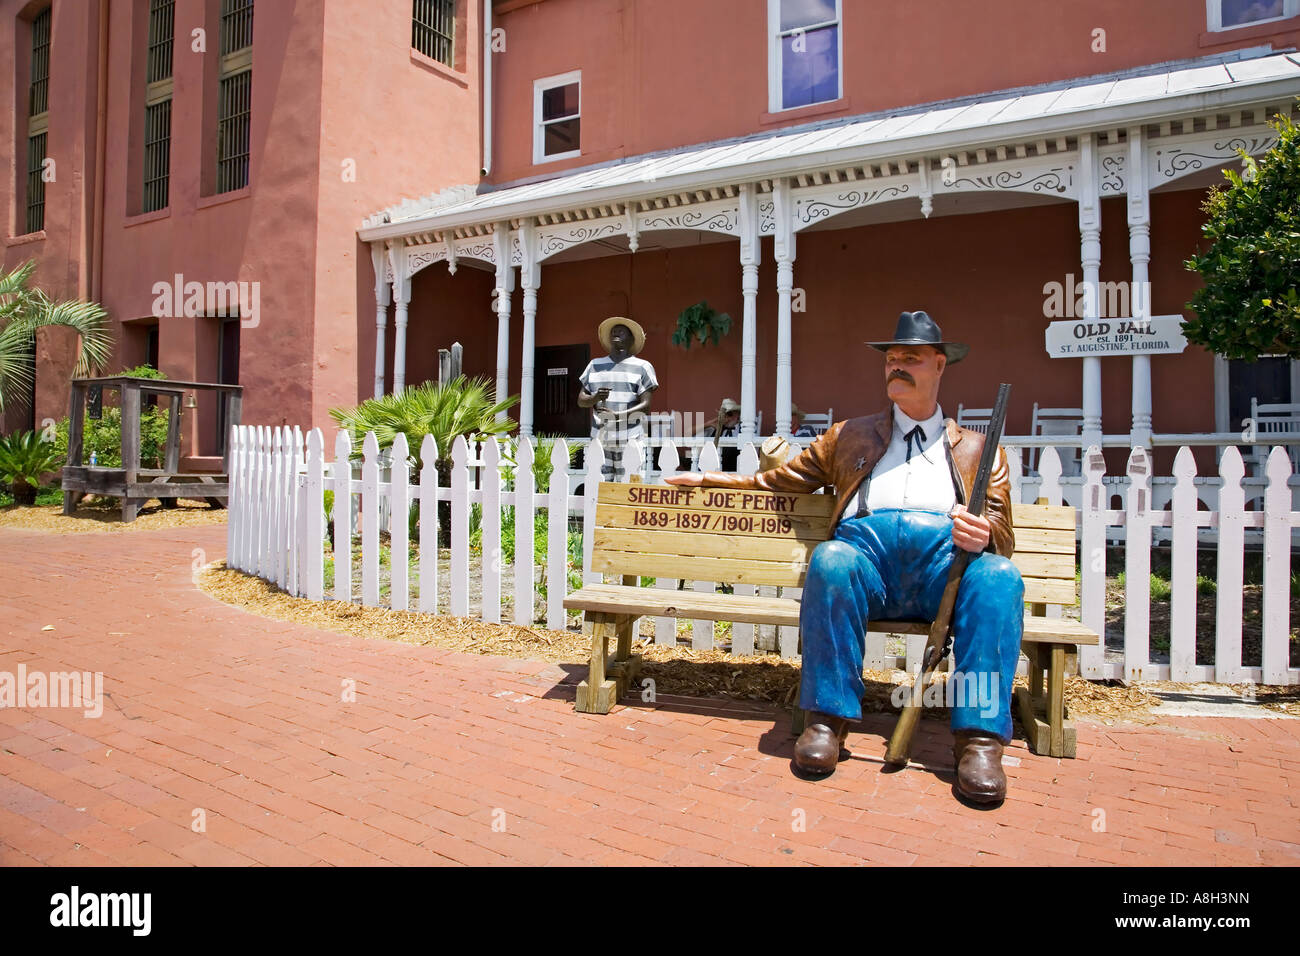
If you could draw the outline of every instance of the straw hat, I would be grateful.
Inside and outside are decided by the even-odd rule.
[[[631,319],[620,316],[611,316],[602,321],[598,329],[598,337],[601,344],[607,350],[611,349],[610,334],[614,327],[621,324],[627,327],[633,333],[633,342],[629,353],[634,356],[641,351],[645,342],[645,333],[641,326]]]
[[[720,410],[724,413],[737,412],[741,411],[741,405],[733,399],[729,398],[724,398],[720,404]]]

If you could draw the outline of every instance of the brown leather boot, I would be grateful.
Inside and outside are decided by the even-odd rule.
[[[811,711],[808,715],[808,724],[796,742],[794,750],[794,762],[799,769],[810,774],[825,775],[834,771],[838,762],[840,752],[847,737],[850,720]]]
[[[954,734],[955,741],[953,750],[957,774],[956,786],[959,794],[972,802],[983,803],[998,803],[1006,798],[1006,778],[1001,764],[1003,745],[997,738],[979,733],[962,731]]]

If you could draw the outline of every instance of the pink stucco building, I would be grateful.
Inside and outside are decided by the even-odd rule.
[[[1079,407],[1086,436],[1225,432],[1251,396],[1300,402],[1300,379],[1286,359],[1236,365],[1191,346],[1178,355],[1049,358],[1043,336],[1052,320],[1181,314],[1198,280],[1181,265],[1197,246],[1204,193],[1244,149],[1258,156],[1274,139],[1266,119],[1300,95],[1298,0],[1093,0],[1065,5],[1025,0],[880,5],[850,0],[414,0],[259,2],[248,0],[2,0],[0,33],[5,72],[0,137],[13,145],[4,180],[6,268],[35,256],[44,289],[101,300],[120,327],[120,368],[152,356],[174,377],[239,378],[247,423],[329,425],[328,408],[436,376],[437,349],[462,342],[466,369],[524,398],[517,412],[524,432],[565,430],[575,378],[605,315],[628,314],[647,330],[645,356],[660,370],[656,409],[706,412],[731,395],[765,434],[788,427],[791,402],[841,418],[874,410],[882,400],[867,339],[889,334],[900,310],[922,308],[974,351],[945,384],[945,410],[988,404],[999,380],[1017,384],[1008,432],[1029,433],[1033,406]],[[62,416],[70,344],[53,331],[40,340],[36,416]],[[735,320],[718,347],[683,350],[669,343],[679,312],[702,299]],[[1092,282],[1114,291],[1072,313],[1053,313],[1050,289]],[[30,115],[42,33],[49,26],[47,109]],[[29,174],[33,154],[54,160],[56,175],[36,188]],[[210,454],[216,428],[193,434],[191,452]],[[42,187],[41,229],[27,218]],[[1151,291],[1134,310],[1132,289]]]

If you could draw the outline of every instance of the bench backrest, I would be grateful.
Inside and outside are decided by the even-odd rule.
[[[668,485],[602,482],[598,489],[592,570],[602,573],[764,585],[802,587],[812,549],[830,536],[835,497],[827,494],[799,494],[679,487]],[[1071,506],[1016,505],[1012,508],[1017,550],[1012,558],[1025,582],[1025,602],[1070,605],[1077,602],[1075,571],[1075,511]]]
[[[670,485],[601,482],[598,493],[591,569],[602,573],[782,586],[801,586],[812,550],[829,537],[835,497],[823,494],[792,494],[707,488],[681,488]]]

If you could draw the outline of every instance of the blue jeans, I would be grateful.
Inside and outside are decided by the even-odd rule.
[[[932,619],[938,608],[957,546],[952,542],[952,520],[940,512],[888,509],[840,522],[833,538],[817,546],[810,561],[801,604],[802,667],[800,707],[856,721],[861,715],[866,627],[871,620],[910,618]],[[1011,695],[1023,629],[1023,581],[1009,559],[988,551],[971,557],[959,587],[952,624],[955,671],[948,681],[961,680],[949,691],[953,731],[975,731],[1009,742],[1012,734]]]

